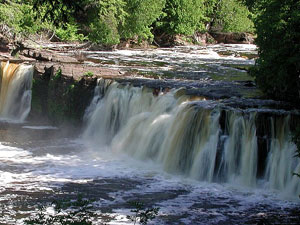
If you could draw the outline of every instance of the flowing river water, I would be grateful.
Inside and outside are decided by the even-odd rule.
[[[255,45],[218,45],[207,47],[183,47],[170,49],[140,50],[122,50],[110,52],[86,52],[87,64],[114,67],[136,73],[136,77],[117,82],[99,79],[93,99],[85,114],[86,125],[82,131],[74,131],[64,127],[59,128],[32,120],[25,121],[30,110],[32,67],[28,65],[14,65],[10,73],[15,75],[11,78],[1,77],[0,168],[0,224],[23,224],[25,219],[38,211],[39,205],[45,205],[44,212],[49,214],[53,213],[52,200],[71,198],[75,199],[78,194],[93,200],[93,208],[96,212],[95,224],[133,224],[126,216],[132,214],[129,202],[136,201],[143,202],[146,207],[160,207],[158,215],[150,224],[298,224],[300,204],[298,198],[300,191],[300,181],[292,173],[300,169],[300,160],[294,157],[296,148],[290,139],[290,125],[299,112],[274,107],[277,103],[273,101],[248,98],[259,94],[252,84],[252,78],[248,76],[244,69],[255,62],[249,56],[255,55]],[[153,89],[159,82],[173,85],[157,90]],[[3,64],[2,74],[7,70],[8,66]],[[18,93],[12,96],[9,92]]]

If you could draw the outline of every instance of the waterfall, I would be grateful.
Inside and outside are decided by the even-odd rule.
[[[25,120],[30,111],[31,105],[31,90],[33,73],[34,71],[33,66],[29,65],[21,64],[17,64],[6,62],[1,62],[0,77],[0,117],[6,119],[10,119],[22,121]]]
[[[238,182],[244,184],[248,186],[254,186],[256,181],[257,165],[257,142],[255,122],[255,113],[247,116],[243,115],[240,113],[228,111],[226,119],[226,127],[228,134],[224,136],[224,148],[222,152],[222,156],[221,163],[224,166],[223,171],[224,176],[225,174],[226,180],[233,182]]]
[[[287,193],[300,193],[299,181],[298,177],[293,175],[293,171],[299,173],[300,169],[300,165],[299,160],[295,160],[295,154],[296,148],[295,144],[290,141],[289,130],[289,125],[290,117],[288,116],[275,122],[273,118],[271,121],[272,137],[270,147],[270,152],[267,159],[268,160],[266,172],[265,177],[269,182],[270,187],[277,189],[283,190]]]
[[[263,179],[263,185],[271,189],[277,189],[292,195],[300,194],[299,179],[291,174],[300,170],[300,160],[294,157],[296,145],[290,141],[289,116],[283,116],[277,119],[273,118],[265,122],[270,123],[271,133],[262,137],[267,139],[268,144],[262,147],[258,145],[257,126],[257,113],[253,111],[246,111],[224,107],[216,101],[212,101],[199,98],[198,100],[184,95],[181,90],[171,90],[167,92],[162,91],[158,94],[148,87],[135,87],[105,80],[101,81],[95,91],[95,97],[87,112],[87,127],[83,135],[84,139],[96,146],[108,146],[111,151],[116,153],[123,152],[141,160],[151,160],[159,164],[167,171],[171,173],[181,174],[202,181],[236,183],[243,186],[256,187]],[[263,177],[258,176],[259,156],[263,152],[267,155],[263,169]]]

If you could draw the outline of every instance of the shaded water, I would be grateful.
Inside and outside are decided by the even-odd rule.
[[[250,100],[235,97],[225,100],[209,100],[205,97],[186,95],[186,91],[181,88],[154,90],[140,84],[137,88],[130,85],[100,79],[96,88],[94,98],[85,114],[86,126],[83,132],[70,132],[74,129],[53,127],[49,124],[40,124],[35,121],[14,122],[0,121],[0,224],[23,224],[24,219],[37,212],[39,204],[47,205],[44,212],[51,214],[53,209],[50,203],[54,200],[68,198],[75,199],[78,193],[89,199],[94,199],[93,208],[96,212],[95,224],[133,224],[125,216],[132,215],[130,201],[144,202],[147,207],[160,207],[159,214],[151,224],[291,224],[299,222],[299,201],[297,196],[300,192],[299,181],[291,172],[299,170],[299,159],[293,157],[296,146],[290,141],[290,127],[292,112],[268,108],[268,101]],[[207,72],[189,77],[193,83],[200,77],[197,82],[202,84],[207,82],[201,75],[208,75],[212,85],[216,84],[211,75],[219,70],[222,77],[234,69],[220,64],[252,64],[253,60],[235,57],[243,51],[232,46],[231,55],[223,57],[216,53],[224,50],[222,46],[212,47],[205,49],[190,49],[156,50],[151,53],[140,51],[129,51],[106,53],[92,53],[105,59],[126,54],[128,60],[137,58],[152,61],[161,54],[162,60],[174,65],[174,71],[182,71],[183,61],[188,59],[191,63],[185,67],[187,75],[200,65]],[[164,65],[156,63],[156,71],[160,70]],[[209,68],[214,68],[210,75]],[[180,78],[176,75],[175,82]]]

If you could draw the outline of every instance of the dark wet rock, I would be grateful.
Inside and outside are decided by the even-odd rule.
[[[254,81],[245,81],[244,84],[244,86],[249,87],[255,87],[256,85]]]
[[[215,39],[217,43],[232,44],[253,44],[254,42],[254,40],[253,35],[244,32],[238,33],[233,33],[215,32],[211,32],[210,35]]]
[[[194,34],[194,38],[198,44],[202,45],[211,44],[216,44],[216,40],[208,33],[207,32],[205,33],[201,33],[197,32]]]
[[[116,50],[117,46],[118,45],[106,46],[101,44],[91,43],[87,49],[87,50],[92,51],[109,51]]]
[[[99,200],[99,199],[103,199],[111,201],[114,201],[114,198],[113,198],[109,195],[114,192],[131,190],[135,188],[139,185],[141,184],[141,182],[131,179],[120,178],[116,179],[108,178],[107,179],[103,179],[95,180],[85,183],[79,184],[81,183],[67,183],[62,186],[61,191],[63,194],[59,197],[62,198],[65,196],[73,196],[75,199],[77,195],[81,193],[85,195],[85,198]]]
[[[139,41],[138,38],[134,38],[126,40],[121,40],[120,43],[115,47],[118,49],[133,49],[137,48],[139,49],[143,48],[141,49],[146,49],[151,47],[148,41],[142,40],[144,41]]]
[[[164,33],[161,35],[157,35],[154,40],[156,44],[160,47],[168,47],[181,46],[190,45],[195,41],[193,36],[176,35],[172,35]],[[199,40],[200,42],[200,37]]]
[[[32,58],[38,61],[48,61],[66,63],[74,63],[79,61],[74,57],[71,57],[69,56],[57,54],[57,53],[51,50],[39,50],[30,49],[23,51],[21,54],[29,58]]]
[[[159,46],[157,47],[166,47],[183,46],[187,46],[195,44],[201,45],[203,46],[209,44],[213,44],[217,43],[213,36],[208,33],[203,33],[197,32],[193,35],[172,35],[164,33],[160,35],[156,35],[155,38],[155,43],[153,43]]]
[[[234,96],[237,97],[242,97],[241,89],[242,90],[246,88],[242,86],[237,83],[221,81],[215,82],[207,80],[195,82],[196,81],[190,81],[167,79],[137,79],[127,78],[118,78],[115,80],[122,84],[126,85],[130,84],[134,86],[146,86],[150,88],[157,88],[163,90],[167,88],[186,88],[186,94],[192,96],[202,96],[211,99],[217,100],[230,98]],[[248,88],[250,87],[245,87]]]
[[[226,105],[227,106],[235,108],[244,109],[249,112],[252,111],[256,111],[260,113],[284,115],[292,113],[293,114],[299,114],[295,105],[291,104],[291,103],[279,101],[264,99],[241,98],[240,98],[233,97],[226,99],[222,100],[222,103]]]
[[[1,54],[3,52],[9,52],[9,45],[8,47],[9,43],[9,40],[4,36],[0,33],[0,50]]]
[[[164,192],[160,192],[142,193],[137,194],[133,196],[129,196],[124,198],[127,202],[137,201],[141,201],[144,203],[145,207],[152,207],[159,203],[167,200],[174,199],[180,196],[188,193],[188,191],[184,190],[165,190]]]

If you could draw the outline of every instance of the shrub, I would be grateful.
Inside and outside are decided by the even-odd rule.
[[[84,73],[84,76],[90,77],[94,76],[94,73],[92,71],[88,71]]]
[[[79,33],[78,30],[78,25],[77,25],[74,23],[67,23],[64,27],[60,27],[55,30],[57,31],[55,31],[58,38],[63,41],[83,41],[87,39],[84,35]]]
[[[31,6],[26,4],[19,4],[12,2],[9,3],[11,4],[6,4],[0,3],[0,22],[1,24],[5,24],[12,28],[15,33],[22,33],[26,34],[31,33],[36,33],[39,28],[38,23],[34,20],[35,14],[33,11]]]

